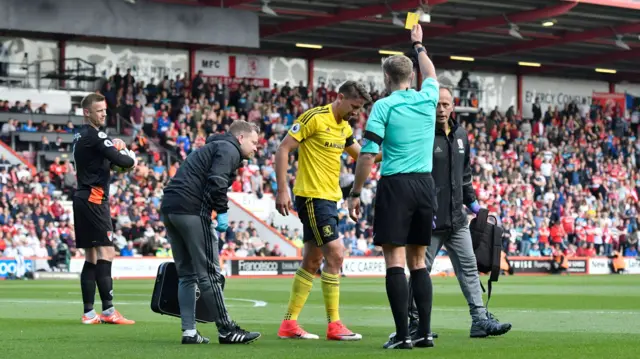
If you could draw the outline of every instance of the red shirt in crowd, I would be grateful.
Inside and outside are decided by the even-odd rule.
[[[242,183],[240,180],[236,179],[237,180],[234,180],[231,187],[233,192],[242,192]]]
[[[62,164],[56,164],[55,162],[50,166],[49,170],[51,173],[55,173],[56,175],[61,176],[66,172],[66,169],[64,165]]]
[[[574,228],[575,220],[572,216],[563,216],[561,220],[564,231],[568,234],[573,234],[575,230]]]
[[[549,238],[550,232],[549,228],[545,226],[544,226],[539,229],[538,241],[541,243],[547,243],[549,242]]]
[[[565,235],[563,228],[560,223],[556,223],[550,230],[550,236],[553,243],[562,243],[564,239],[564,235]]]
[[[593,226],[589,225],[588,224],[585,228],[586,240],[587,243],[594,243],[595,232],[595,228]]]

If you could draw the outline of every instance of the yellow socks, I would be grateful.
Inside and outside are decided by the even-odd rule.
[[[328,321],[329,323],[341,320],[340,319],[339,312],[339,295],[340,297],[339,278],[340,278],[339,274],[330,274],[323,271],[321,275],[321,279],[322,289],[324,300]]]
[[[301,267],[297,271],[295,275],[287,311],[285,316],[285,320],[297,320],[300,313],[307,299],[312,288],[314,275],[308,272]],[[323,278],[323,291],[324,289],[324,276]]]

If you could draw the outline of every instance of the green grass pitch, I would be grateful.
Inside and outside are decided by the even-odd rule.
[[[152,359],[169,358],[301,358],[305,359],[399,357],[458,358],[469,357],[492,358],[640,358],[640,276],[564,276],[560,277],[502,277],[495,287],[490,309],[500,320],[512,322],[514,328],[506,336],[483,339],[470,339],[468,335],[470,320],[467,307],[455,278],[434,278],[434,305],[432,327],[440,335],[435,348],[388,352],[380,348],[394,329],[382,278],[342,278],[341,315],[346,326],[364,335],[360,342],[329,342],[324,339],[326,327],[320,284],[318,279],[299,320],[305,329],[321,336],[321,341],[292,341],[277,339],[277,330],[286,308],[292,279],[228,279],[225,293],[232,318],[245,328],[262,332],[262,338],[253,344],[220,346],[217,342],[215,325],[199,325],[200,332],[216,340],[210,345],[181,346],[179,342],[181,334],[179,320],[150,312],[149,301],[154,281],[114,281],[115,306],[126,316],[137,321],[135,326],[94,325],[87,326],[80,324],[82,308],[78,281],[0,281],[0,357],[9,359],[36,358],[77,358],[100,357]]]

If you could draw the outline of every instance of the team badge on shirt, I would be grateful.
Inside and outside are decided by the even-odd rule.
[[[98,137],[102,139],[106,139],[107,138],[107,134],[101,131],[99,132],[98,133]]]

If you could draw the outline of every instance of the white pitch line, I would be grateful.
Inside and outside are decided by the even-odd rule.
[[[249,299],[241,298],[234,298],[224,297],[225,301],[231,300],[232,301],[236,301],[254,303],[253,307],[265,307],[268,303],[265,301]],[[135,293],[126,293],[120,294],[116,293],[115,297],[143,297],[150,298],[151,296],[147,294]],[[73,295],[80,295],[80,293],[74,292],[69,292],[66,294]]]
[[[28,299],[24,299],[16,298],[14,299],[0,299],[0,303],[15,304],[75,304],[82,304],[82,301],[62,300],[63,299],[57,300],[50,300]],[[117,302],[116,305],[148,305],[149,303],[145,301],[137,301],[133,302]]]
[[[500,313],[505,312],[531,314],[549,313],[552,314],[575,314],[583,312],[591,314],[616,315],[640,315],[640,311],[605,311],[583,310],[579,309],[573,310],[550,310],[544,309],[532,310],[501,308],[498,310]],[[434,307],[432,311],[457,312],[467,312],[470,311],[466,308]],[[360,308],[366,310],[388,310],[388,307],[376,306],[366,306]]]
[[[267,306],[267,302],[265,301],[254,300],[250,299],[236,298],[225,298],[225,302],[226,300],[239,301],[246,302],[250,302],[254,304],[253,307],[265,307]]]

